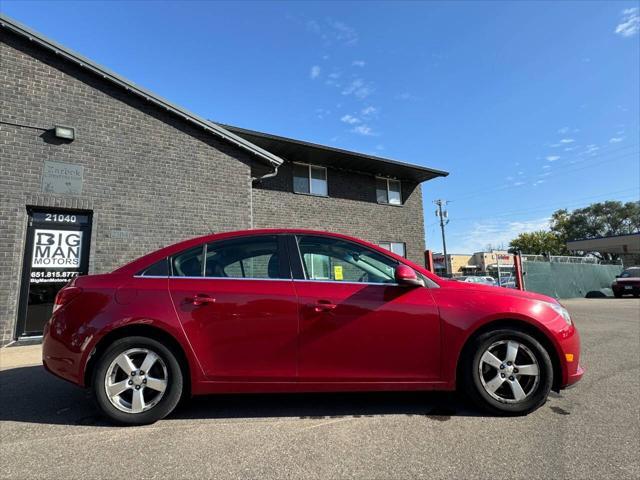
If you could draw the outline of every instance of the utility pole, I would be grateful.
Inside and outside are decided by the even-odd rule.
[[[445,236],[445,227],[449,222],[448,215],[446,210],[443,211],[443,207],[448,203],[446,200],[439,199],[434,201],[438,208],[435,213],[437,217],[439,217],[442,236],[443,254],[444,255],[445,271],[446,275],[449,276],[449,265],[447,256],[447,252]]]

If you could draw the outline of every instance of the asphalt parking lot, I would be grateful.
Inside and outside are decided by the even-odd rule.
[[[165,420],[149,427],[113,428],[98,416],[83,391],[46,373],[40,365],[22,366],[0,362],[0,478],[200,478],[223,477],[264,478],[610,478],[640,478],[640,301],[632,299],[583,299],[564,302],[571,312],[582,334],[585,377],[575,388],[552,396],[546,406],[524,418],[501,418],[488,416],[466,405],[464,401],[451,394],[416,393],[218,396],[194,399]]]

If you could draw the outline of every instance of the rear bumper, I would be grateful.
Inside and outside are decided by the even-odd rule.
[[[45,326],[43,336],[42,359],[44,368],[49,372],[58,377],[80,386],[84,386],[84,379],[81,373],[81,368],[82,350],[66,339],[62,334],[65,329],[56,324],[56,319],[52,318]]]

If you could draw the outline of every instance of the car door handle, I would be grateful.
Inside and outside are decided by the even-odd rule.
[[[216,302],[216,299],[206,294],[197,294],[193,297],[189,297],[188,296],[187,301],[191,302],[193,305],[198,306],[205,304],[211,304]]]
[[[310,306],[314,311],[318,313],[322,312],[326,312],[334,310],[337,306],[337,305],[328,301],[324,301],[320,300],[315,304],[310,305]]]

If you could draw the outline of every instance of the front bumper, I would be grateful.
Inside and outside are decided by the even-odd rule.
[[[640,285],[634,284],[629,285],[621,284],[613,284],[612,289],[615,294],[624,295],[640,295]]]
[[[575,373],[572,374],[568,376],[568,380],[566,385],[562,388],[572,388],[577,382],[581,380],[584,374],[584,370],[579,364],[575,372]]]
[[[571,325],[559,332],[556,338],[558,342],[558,353],[560,362],[562,369],[562,380],[558,386],[562,389],[573,385],[579,381],[584,375],[584,368],[580,365],[581,347],[580,335],[575,325]]]

